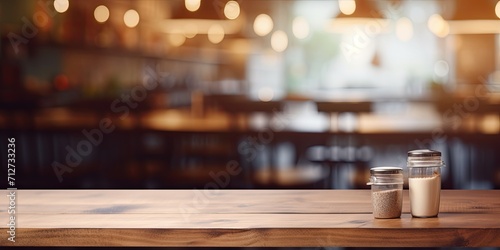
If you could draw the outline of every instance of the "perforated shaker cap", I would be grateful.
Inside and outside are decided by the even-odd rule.
[[[387,166],[383,167],[378,167],[372,168],[371,167],[370,172],[373,176],[373,174],[401,174],[402,172],[402,168],[398,167],[390,167]]]
[[[410,167],[431,167],[435,166],[444,167],[444,163],[441,158],[442,154],[438,151],[426,149],[420,149],[416,150],[413,150],[408,152],[408,157],[407,166]]]
[[[421,149],[417,150],[413,150],[408,152],[408,157],[429,157],[438,156],[440,157],[442,155],[441,152],[427,149]]]
[[[371,168],[370,171],[371,175],[370,180],[367,184],[368,185],[386,185],[403,184],[404,181],[403,178],[402,168],[396,167],[391,167],[385,166],[387,167],[379,167]]]

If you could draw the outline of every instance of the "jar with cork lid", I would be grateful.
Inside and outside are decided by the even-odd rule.
[[[400,218],[402,210],[402,203],[403,197],[402,193],[403,187],[403,177],[402,168],[396,167],[378,167],[369,169],[371,174],[370,181],[367,185],[371,185],[371,198],[373,210],[373,217],[379,219]]]

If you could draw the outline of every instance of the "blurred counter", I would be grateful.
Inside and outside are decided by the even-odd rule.
[[[153,130],[166,131],[255,131],[270,129],[278,131],[361,133],[361,134],[426,132],[431,133],[436,131],[458,133],[498,134],[500,130],[500,103],[482,101],[477,103],[470,99],[463,98],[443,101],[436,104],[429,102],[412,102],[398,101],[376,102],[368,103],[372,106],[370,112],[356,111],[349,112],[348,102],[331,102],[329,106],[335,106],[334,110],[347,112],[324,111],[319,113],[313,101],[305,101],[289,100],[278,102],[272,106],[281,105],[280,111],[273,108],[252,112],[252,102],[229,103],[230,111],[220,108],[191,107],[171,109],[163,108],[142,110],[135,112],[113,112],[107,107],[100,108],[76,109],[69,107],[62,107],[11,111],[0,108],[0,128],[17,130],[28,129],[69,129],[87,128],[96,126],[102,118],[110,118],[119,129],[126,130],[141,128]]]

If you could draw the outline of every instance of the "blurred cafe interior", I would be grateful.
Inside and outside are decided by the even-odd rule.
[[[90,0],[0,0],[0,149],[5,156],[9,138],[15,138],[17,188],[76,188],[156,188],[160,189],[223,188],[242,189],[273,188],[368,189],[369,169],[378,166],[406,167],[407,152],[421,147],[441,151],[446,165],[442,173],[443,189],[499,189],[500,184],[500,3],[496,0],[427,0],[419,1],[397,0]]]

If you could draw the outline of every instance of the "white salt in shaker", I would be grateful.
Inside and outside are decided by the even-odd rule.
[[[403,179],[402,168],[394,167],[377,167],[370,169],[371,176],[370,181],[367,185],[371,185],[371,196],[374,218],[378,218],[382,219],[389,218],[398,218],[401,216],[402,206],[402,201]]]
[[[409,151],[408,154],[408,160],[407,164],[408,168],[410,205],[411,213],[413,217],[436,217],[439,213],[441,182],[441,167],[445,167],[441,157],[441,152],[425,149],[424,149]]]

